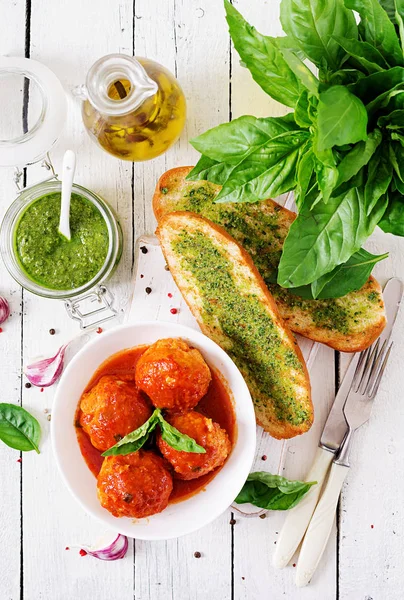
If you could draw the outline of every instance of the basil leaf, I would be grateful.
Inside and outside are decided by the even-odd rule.
[[[402,66],[398,66],[378,73],[376,73],[360,79],[355,83],[348,85],[349,91],[363,101],[367,108],[368,112],[372,112],[383,105],[387,98],[396,88],[404,83],[404,70]]]
[[[340,46],[333,38],[334,35],[344,35],[349,38],[357,38],[357,28],[353,14],[350,10],[347,10],[341,0],[294,0],[282,0],[280,17],[283,29],[298,45],[312,62],[318,66],[322,67],[322,58],[326,61],[328,67],[335,70],[339,67],[345,54],[344,50]]]
[[[315,159],[313,151],[310,142],[307,142],[304,147],[303,145],[297,169],[297,183],[295,193],[295,201],[298,208],[302,205],[308,191],[312,184],[312,179],[314,171]]]
[[[303,85],[306,88],[315,96],[318,96],[318,92],[319,82],[316,76],[312,72],[298,56],[288,49],[282,49],[282,54],[289,67],[298,79]]]
[[[338,265],[346,262],[361,246],[374,229],[386,208],[385,203],[378,203],[370,215],[366,216],[366,210],[363,187],[352,187],[337,196],[331,196],[327,204],[321,201],[313,207],[308,207],[305,202],[298,216],[292,224],[284,244],[278,272],[278,284],[285,288],[296,287],[311,283],[333,269]]]
[[[399,142],[392,141],[389,145],[388,150],[388,155],[392,166],[399,179],[404,183],[404,149]]]
[[[225,123],[207,131],[190,142],[194,148],[202,154],[216,161],[236,165],[253,153],[266,145],[274,137],[298,128],[291,114],[284,117],[257,118],[252,116],[244,116],[234,120],[229,123]]]
[[[292,481],[278,475],[274,475],[264,472],[256,472],[249,475],[245,484],[235,500],[237,504],[247,503],[251,503],[261,508],[269,510],[287,510],[296,505],[316,482],[310,482]]]
[[[404,25],[403,21],[404,17],[404,1],[402,0],[394,0],[395,12],[394,14],[397,25],[398,25],[401,45],[401,48],[404,49]]]
[[[330,74],[326,81],[331,85],[343,85],[347,86],[356,84],[360,80],[365,78],[366,76],[363,72],[356,69],[348,68],[350,69],[342,69]]]
[[[102,454],[105,458],[107,456],[126,455],[139,450],[145,443],[149,437],[150,433],[154,430],[159,421],[159,417],[161,413],[160,409],[155,409],[150,418],[137,429],[123,437],[120,441]]]
[[[404,128],[404,112],[403,108],[398,110],[395,110],[387,115],[384,115],[378,118],[377,123],[380,126],[385,126],[386,128],[391,130]]]
[[[310,108],[309,96],[307,90],[304,90],[299,97],[298,101],[295,108],[294,115],[295,120],[297,124],[301,127],[305,128],[309,128],[313,123],[311,115],[309,111],[311,107]]]
[[[250,71],[253,78],[268,95],[287,106],[294,107],[298,99],[300,92],[298,81],[282,55],[275,39],[258,33],[254,27],[248,24],[238,11],[232,5],[229,1],[225,0],[226,16],[232,41],[244,64]]]
[[[367,42],[360,41],[355,39],[348,39],[344,37],[334,36],[334,38],[340,46],[344,49],[347,54],[355,59],[363,68],[367,70],[369,74],[381,71],[390,67],[381,53],[373,46]]]
[[[401,194],[395,193],[389,200],[387,208],[382,218],[377,225],[385,232],[404,237],[404,199]]]
[[[359,172],[361,168],[367,164],[381,142],[382,138],[382,135],[379,129],[376,129],[370,133],[367,140],[358,142],[344,157],[338,166],[338,171],[339,175],[338,180],[338,185],[349,180]]]
[[[364,193],[365,203],[367,207],[367,214],[369,215],[381,197],[386,193],[392,179],[392,167],[388,159],[388,153],[384,145],[381,145],[377,150],[370,160],[368,166],[368,170]]]
[[[388,16],[392,23],[396,24],[395,15],[395,1],[393,0],[379,0],[380,4],[386,12]]]
[[[328,273],[311,283],[312,298],[317,299],[336,298],[341,297],[353,291],[361,289],[368,279],[376,263],[388,257],[388,253],[381,255],[374,255],[363,249],[361,249],[351,256],[347,262],[337,267],[329,273]]]
[[[294,188],[296,184],[295,177],[296,167],[301,147],[307,140],[310,133],[303,131],[295,131],[282,134],[268,141],[266,145],[259,148],[239,164],[234,169],[220,192],[216,198],[216,202],[244,202],[253,201],[279,195]]]
[[[20,406],[6,403],[0,403],[0,440],[10,447],[22,451],[30,451],[34,450],[39,454],[39,444],[41,436],[41,429],[39,423],[30,413]]]
[[[378,0],[344,0],[345,6],[359,13],[361,19],[359,27],[359,31],[361,36],[364,41],[369,43],[377,49],[385,58],[389,64],[396,65],[403,65],[403,56],[394,26],[391,22],[387,14],[380,5]]]
[[[197,444],[195,440],[187,435],[182,433],[177,429],[171,425],[160,415],[159,418],[159,423],[161,432],[161,436],[164,441],[175,450],[180,451],[194,453],[206,453],[206,449]]]
[[[367,138],[367,115],[365,107],[359,98],[350,93],[346,87],[342,86],[333,86],[320,94],[317,111],[318,139],[318,147],[320,151],[330,148],[336,145],[340,146],[345,144],[358,142]]]
[[[231,173],[235,166],[224,162],[219,162],[202,155],[194,168],[189,173],[185,179],[194,181],[201,180],[206,180],[216,184],[223,185]]]

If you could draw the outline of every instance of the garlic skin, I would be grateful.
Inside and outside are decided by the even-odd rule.
[[[111,561],[123,558],[126,554],[129,546],[128,539],[125,535],[113,533],[104,535],[96,545],[91,547],[85,546],[80,547],[88,554],[100,560]]]
[[[55,356],[45,359],[43,359],[25,367],[25,375],[31,384],[37,387],[48,387],[54,384],[58,379],[63,371],[65,354],[68,344],[61,346]]]
[[[8,318],[10,314],[10,309],[9,304],[6,298],[0,296],[0,325],[5,322]]]

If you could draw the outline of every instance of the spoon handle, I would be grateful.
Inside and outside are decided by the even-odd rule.
[[[61,210],[59,226],[59,231],[64,237],[70,241],[71,237],[70,226],[70,207],[71,195],[76,163],[76,157],[74,152],[68,149],[65,153],[63,161],[62,181],[61,202]]]

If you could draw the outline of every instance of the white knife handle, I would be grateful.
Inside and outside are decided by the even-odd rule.
[[[331,531],[334,520],[335,513],[342,486],[349,469],[348,467],[333,463],[331,467],[329,478],[326,486],[319,501],[306,533],[302,546],[297,566],[296,577],[296,586],[302,587],[308,584],[312,577],[319,563],[327,544]]]
[[[311,487],[309,491],[297,505],[289,511],[277,541],[276,550],[273,559],[273,565],[277,568],[283,568],[289,563],[300,543],[303,537],[316,506],[324,479],[334,456],[332,452],[324,450],[320,446],[317,450],[314,462],[305,480],[308,481],[317,481],[317,484]]]

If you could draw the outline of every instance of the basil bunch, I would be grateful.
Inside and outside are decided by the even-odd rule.
[[[387,255],[373,256],[360,248],[378,225],[386,232],[404,237],[404,0],[390,0],[381,4],[373,0],[281,0],[281,20],[286,36],[276,38],[262,35],[246,22],[229,1],[224,0],[231,37],[244,65],[266,93],[295,111],[284,117],[259,118],[244,116],[210,130],[193,140],[192,145],[203,155],[187,178],[194,180],[203,179],[222,185],[217,202],[253,202],[294,190],[299,215],[291,226],[284,245],[276,282],[283,287],[299,289],[306,297],[337,297],[359,288],[366,282],[374,263]],[[317,67],[318,77],[304,63],[305,58]],[[353,10],[361,19],[356,23]]]
[[[242,489],[234,501],[239,504],[246,503],[251,503],[261,508],[268,510],[287,510],[293,508],[303,497],[316,482],[305,482],[289,480],[281,476],[265,472],[254,472],[249,475]]]
[[[160,409],[155,409],[152,415],[144,424],[134,431],[128,434],[117,443],[102,454],[104,457],[108,456],[125,455],[135,452],[141,448],[146,442],[158,424],[159,425],[162,439],[170,446],[176,450],[181,451],[195,453],[205,453],[206,451],[202,446],[198,445],[194,439],[179,431],[165,420]]]

